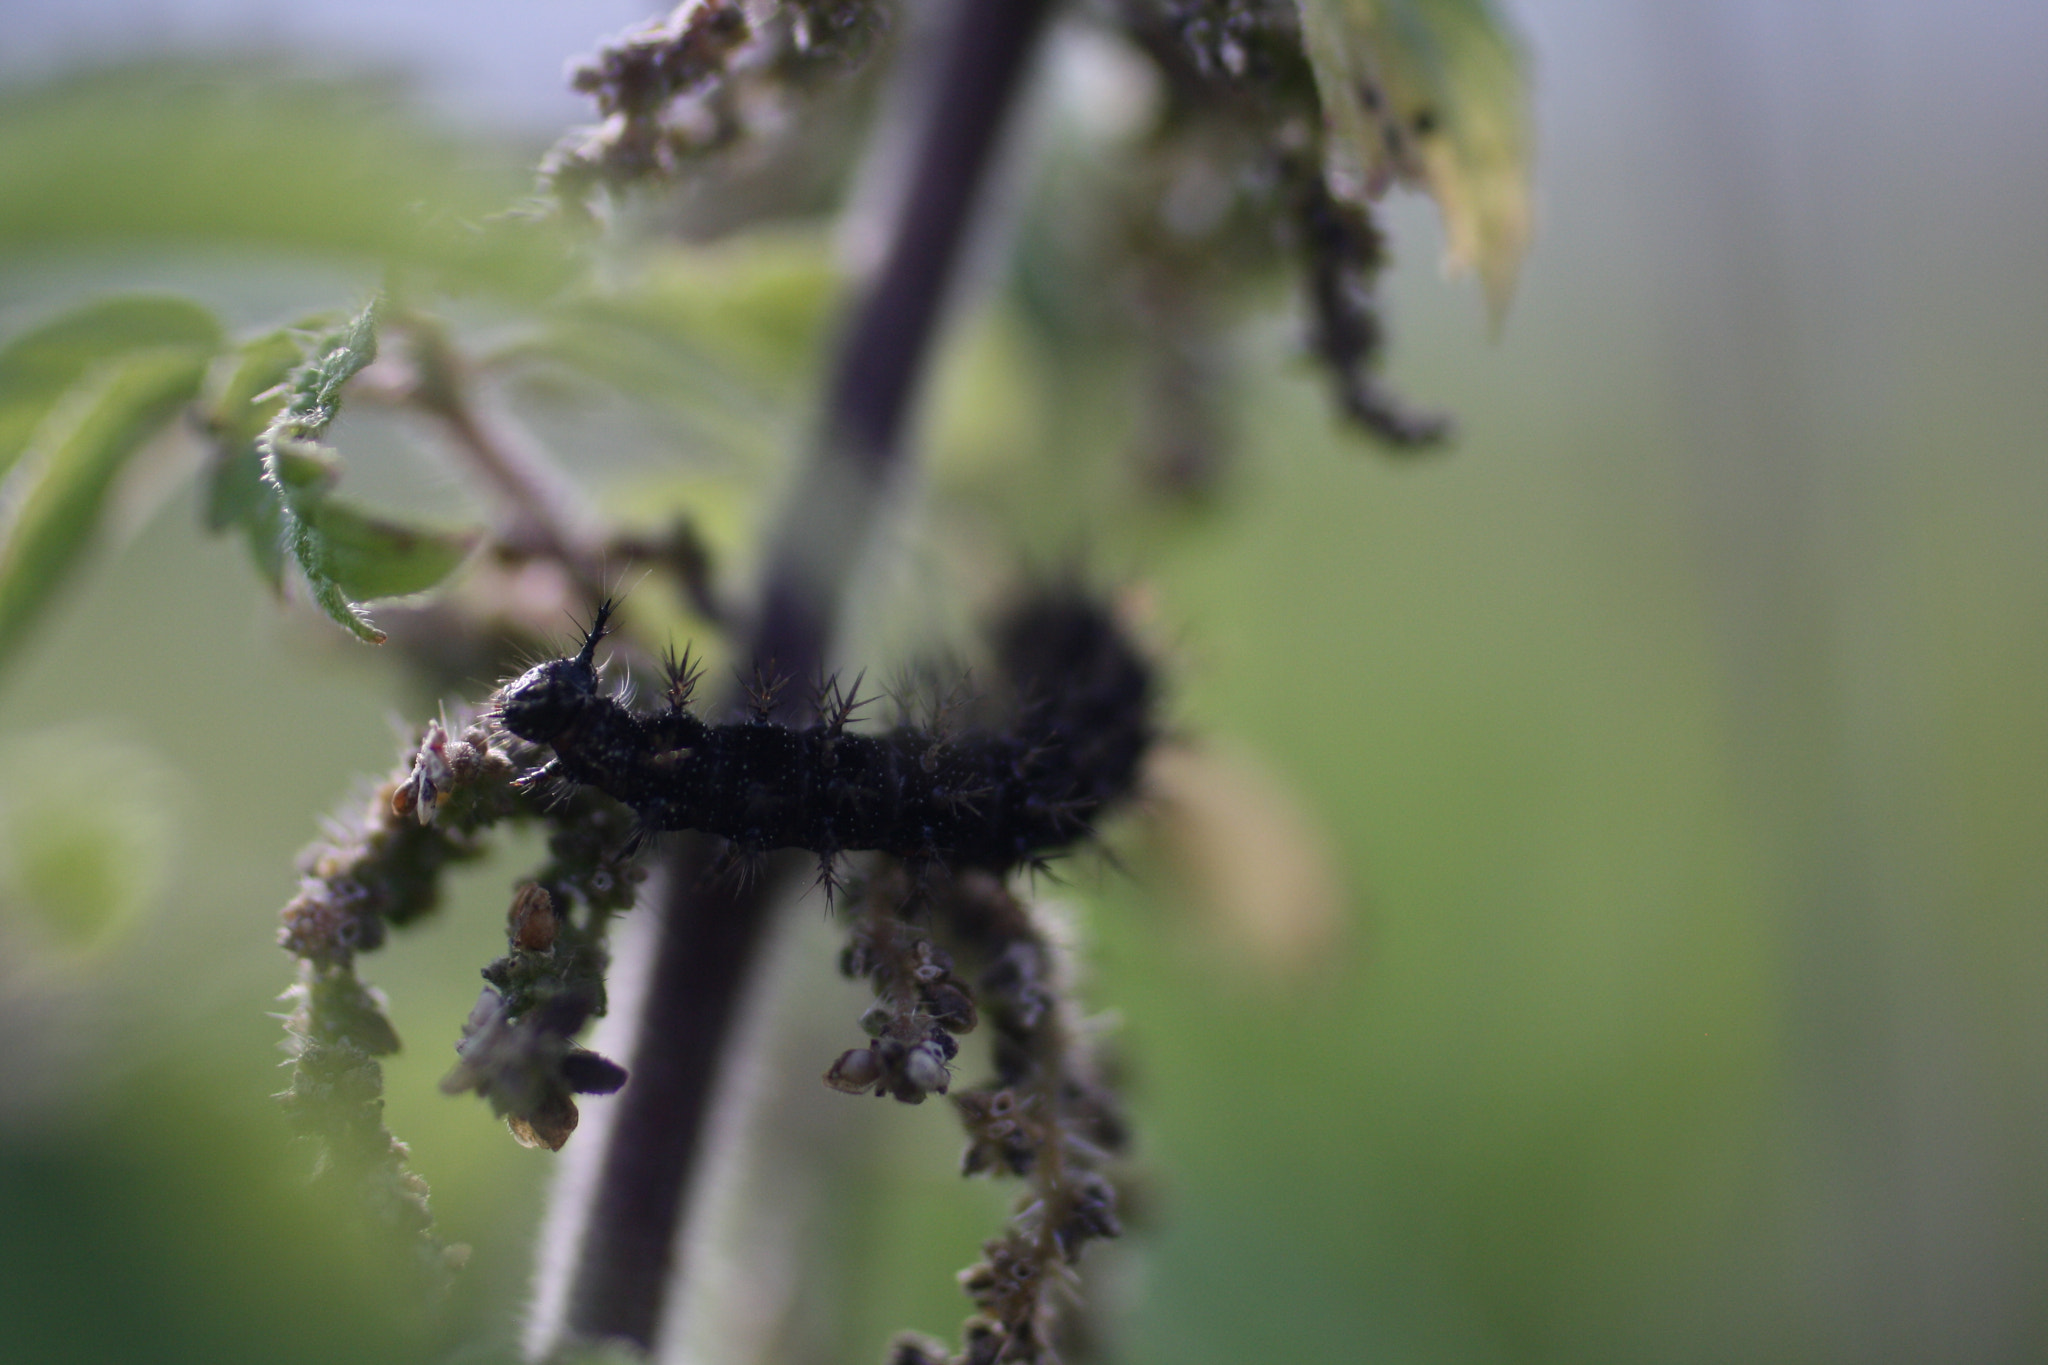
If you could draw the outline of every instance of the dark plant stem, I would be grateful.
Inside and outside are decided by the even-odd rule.
[[[928,96],[907,130],[911,169],[892,217],[886,254],[850,319],[827,392],[817,444],[774,538],[761,608],[739,658],[752,657],[796,678],[815,673],[830,651],[844,583],[850,579],[879,509],[907,458],[904,432],[975,208],[1051,0],[956,0]],[[575,1248],[543,1248],[541,1276],[568,1277],[561,1322],[543,1325],[529,1347],[544,1357],[569,1339],[620,1339],[650,1347],[677,1276],[673,1259],[725,1052],[753,962],[773,915],[802,860],[774,859],[745,882],[711,875],[714,843],[695,836],[679,839],[667,858],[651,976],[626,1051],[631,1078],[620,1096],[593,1182],[558,1197],[585,1199],[584,1217],[554,1220],[584,1230]]]
[[[774,543],[754,640],[755,658],[772,660],[789,676],[809,677],[819,669],[830,647],[839,594],[904,458],[903,433],[979,194],[1052,0],[963,0],[955,5],[937,71],[908,136],[912,159],[889,225],[887,252],[839,346],[811,466]]]

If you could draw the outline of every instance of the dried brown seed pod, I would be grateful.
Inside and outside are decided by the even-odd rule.
[[[509,935],[514,948],[531,952],[551,951],[560,927],[559,916],[552,897],[547,890],[536,883],[526,882],[517,887],[508,912]]]
[[[533,1114],[507,1114],[507,1125],[514,1138],[523,1146],[544,1148],[558,1152],[577,1128],[580,1117],[575,1101],[565,1094],[547,1096]]]

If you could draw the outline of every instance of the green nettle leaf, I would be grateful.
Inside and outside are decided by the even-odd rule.
[[[209,378],[204,409],[206,427],[216,443],[216,456],[204,482],[204,523],[215,534],[240,527],[255,567],[273,591],[281,591],[283,570],[283,517],[280,496],[263,479],[263,460],[256,443],[284,405],[283,387],[294,369],[304,361],[304,349],[295,330],[281,329],[253,339],[216,363]]]
[[[217,532],[239,526],[254,567],[273,592],[282,592],[284,567],[284,527],[282,503],[277,494],[263,479],[261,458],[252,445],[228,452],[213,470],[207,491],[207,527]]]
[[[821,242],[793,235],[779,241],[676,248],[653,254],[629,280],[566,294],[548,313],[545,326],[495,354],[492,363],[560,367],[637,401],[680,429],[692,443],[747,456],[771,454],[782,446],[775,426],[797,408],[829,324],[840,281],[834,261]]]
[[[792,233],[783,237],[671,249],[650,258],[633,285],[594,302],[618,319],[652,333],[689,337],[705,353],[762,383],[786,383],[805,373],[820,339],[826,335],[842,282],[841,269],[825,239]]]
[[[111,484],[129,458],[195,398],[211,355],[189,346],[142,350],[91,370],[56,406],[38,430],[10,478],[13,516],[0,538],[0,659],[19,643],[27,626],[75,567],[89,543]]]
[[[410,595],[435,586],[458,566],[478,542],[474,532],[430,530],[402,525],[360,510],[333,498],[320,500],[311,521],[321,573],[351,599],[369,599]]]
[[[364,641],[381,644],[385,638],[357,604],[363,599],[409,595],[434,586],[458,565],[477,541],[473,534],[409,527],[359,511],[329,497],[339,475],[338,456],[317,440],[337,415],[342,387],[376,358],[380,297],[350,320],[319,338],[283,385],[283,404],[254,444],[261,459],[263,487],[276,498],[283,547],[302,572],[314,600],[329,617]]]
[[[12,339],[0,351],[0,474],[11,468],[57,403],[94,365],[129,352],[151,347],[189,347],[210,352],[221,344],[220,326],[208,310],[184,299],[155,296],[122,296],[96,301],[58,317]]]
[[[340,387],[375,359],[377,299],[373,299],[353,320],[321,338],[286,383],[286,402],[258,441],[265,483],[279,495],[284,546],[304,576],[315,603],[335,622],[367,642],[381,644],[386,638],[327,572],[325,555],[315,524],[320,499],[333,482],[336,460],[316,439],[336,416]]]
[[[1530,152],[1526,90],[1517,46],[1487,0],[1298,0],[1305,43],[1312,62],[1337,169],[1357,194],[1370,195],[1392,179],[1423,189],[1437,201],[1445,223],[1447,264],[1455,270],[1478,272],[1496,323],[1507,307],[1531,231]]]
[[[333,324],[330,318],[300,328],[275,330],[245,342],[218,361],[209,379],[206,417],[209,430],[220,440],[252,446],[269,428],[285,403],[284,385],[305,361],[304,334],[317,327],[323,330]]]
[[[294,435],[307,439],[317,435],[338,416],[339,392],[344,385],[377,357],[377,331],[382,299],[375,298],[343,326],[326,336],[312,357],[294,371],[288,383],[284,419]]]
[[[443,285],[531,301],[547,297],[577,273],[574,254],[558,223],[500,214],[532,186],[528,149],[479,143],[424,128],[400,90],[386,82],[309,80],[269,63],[160,63],[102,69],[0,92],[0,255],[111,245],[126,250],[203,245],[385,263]]]

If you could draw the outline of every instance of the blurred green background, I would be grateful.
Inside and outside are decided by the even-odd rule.
[[[1140,854],[1135,878],[1076,871],[1092,1003],[1115,1012],[1144,1159],[1133,1234],[1083,1266],[1118,1357],[1138,1362],[2031,1361],[2048,1355],[2048,243],[2048,19],[2026,4],[1687,4],[1518,7],[1539,94],[1539,237],[1503,336],[1490,343],[1475,290],[1436,279],[1433,211],[1394,206],[1393,380],[1462,422],[1448,456],[1390,463],[1337,428],[1284,298],[1239,338],[1230,409],[1243,449],[1213,507],[1193,517],[1092,527],[1104,569],[1145,585],[1173,654],[1174,720],[1212,750],[1256,755],[1325,832],[1346,910],[1276,958]],[[204,537],[188,485],[125,488],[118,534],[0,683],[0,1295],[0,1361],[266,1361],[506,1359],[553,1157],[515,1147],[481,1105],[437,1093],[519,859],[467,871],[449,911],[364,961],[408,1047],[388,1064],[389,1121],[431,1183],[442,1233],[476,1249],[448,1304],[426,1313],[305,1187],[276,1108],[275,918],[320,815],[393,760],[395,725],[426,707],[372,652],[267,599],[232,542]],[[445,133],[388,85],[279,90],[256,59],[62,78],[12,65],[0,96],[0,335],[90,295],[134,287],[196,291],[241,326],[352,301],[411,240],[418,201],[478,215],[511,197],[557,109],[479,108],[458,79],[415,53],[416,80],[465,126]],[[711,1281],[759,1331],[703,1358],[873,1361],[898,1327],[950,1334],[967,1307],[950,1280],[1000,1220],[1007,1191],[955,1178],[957,1135],[942,1109],[852,1104],[813,1085],[866,1001],[829,975],[834,929],[806,904],[777,952],[786,1009],[760,1025],[764,1125],[728,1178]],[[992,418],[1029,403],[998,287],[982,289],[936,399],[931,507],[968,506],[1031,441]],[[450,502],[370,420],[336,430],[354,491]],[[86,848],[135,873],[66,900]],[[217,14],[177,62],[235,34]]]

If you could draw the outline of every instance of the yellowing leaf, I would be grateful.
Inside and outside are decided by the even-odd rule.
[[[1298,0],[1305,44],[1316,76],[1339,190],[1361,198],[1376,195],[1392,180],[1423,189],[1436,200],[1444,220],[1448,269],[1478,272],[1496,325],[1506,310],[1532,230],[1527,97],[1517,46],[1486,0]]]
[[[1151,827],[1171,871],[1228,952],[1281,976],[1304,974],[1329,957],[1344,932],[1346,896],[1331,837],[1303,801],[1264,761],[1248,751],[1212,743],[1202,748],[1162,744],[1148,757],[1145,784],[1152,813]]]

